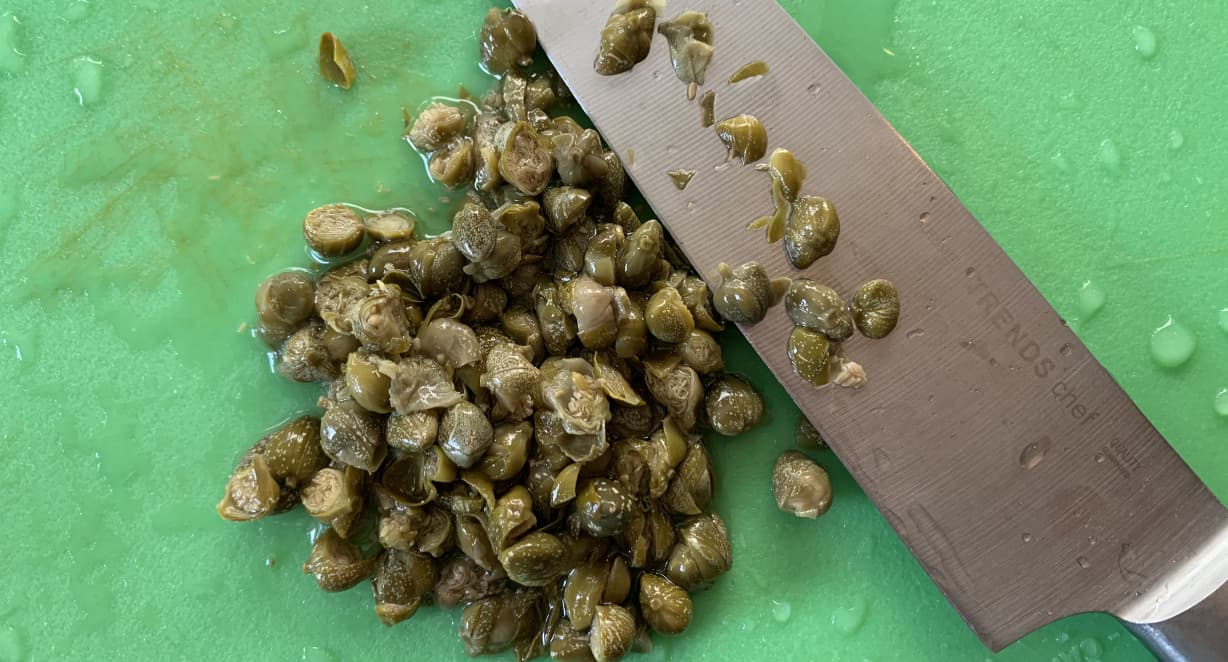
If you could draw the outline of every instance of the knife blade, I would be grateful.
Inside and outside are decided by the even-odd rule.
[[[716,118],[754,113],[767,127],[770,147],[788,147],[810,171],[802,192],[827,197],[838,207],[843,226],[837,251],[800,273],[789,265],[780,247],[745,229],[747,221],[772,211],[767,175],[726,159],[724,148],[672,72],[665,39],[655,34],[649,58],[624,75],[600,76],[592,69],[601,29],[613,4],[566,0],[513,0],[535,24],[544,51],[667,229],[710,287],[718,285],[717,264],[758,260],[773,276],[811,277],[847,295],[869,278],[886,277],[900,289],[901,317],[896,331],[883,341],[849,340],[845,346],[869,371],[864,389],[815,388],[794,375],[784,349],[791,324],[780,306],[742,332],[975,633],[994,651],[1052,620],[1080,612],[1105,610],[1133,623],[1156,623],[1206,609],[1228,578],[1228,513],[1162,437],[950,190],[784,10],[773,1],[693,0],[684,8],[706,12],[715,26],[715,54],[705,82],[716,95]],[[735,84],[725,82],[736,69],[758,59],[770,65],[768,75]],[[695,169],[698,175],[681,191],[666,173],[675,169]]]

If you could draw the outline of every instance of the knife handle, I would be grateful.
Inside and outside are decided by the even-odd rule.
[[[1163,662],[1211,662],[1228,660],[1228,582],[1194,607],[1168,620],[1155,623],[1135,623],[1123,621],[1127,628],[1137,637]]]

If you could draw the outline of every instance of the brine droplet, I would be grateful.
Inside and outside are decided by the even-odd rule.
[[[28,660],[28,650],[24,635],[21,631],[11,624],[0,625],[0,660],[17,662]]]
[[[1022,533],[1021,540],[1025,543],[1029,543],[1033,540],[1033,536],[1029,533]]]
[[[846,635],[852,635],[863,625],[865,617],[866,607],[865,603],[860,601],[855,604],[837,609],[832,614],[831,619],[831,623],[836,630]]]
[[[1196,347],[1196,339],[1190,331],[1170,316],[1165,323],[1156,329],[1151,336],[1150,343],[1151,354],[1154,361],[1162,367],[1173,368],[1180,366],[1190,359]]]
[[[1217,393],[1214,400],[1214,410],[1216,414],[1222,417],[1228,418],[1228,388],[1220,388]]]
[[[20,35],[21,23],[18,17],[9,12],[2,12],[0,16],[0,73],[15,74],[19,73],[25,68],[24,55],[20,49]]]
[[[1040,464],[1043,460],[1051,444],[1047,437],[1031,443],[1024,447],[1019,457],[1019,465],[1026,470],[1031,470]]]
[[[772,600],[772,614],[774,619],[780,623],[785,623],[791,618],[791,605],[789,602],[781,600]]]
[[[320,647],[313,646],[303,648],[301,658],[302,662],[339,662],[340,658],[337,654],[330,650]]]
[[[1078,299],[1078,305],[1081,318],[1081,321],[1085,321],[1096,314],[1103,306],[1106,300],[1106,295],[1103,289],[1098,285],[1090,280],[1085,280],[1079,290]]]
[[[1144,26],[1137,25],[1131,30],[1136,52],[1144,59],[1150,59],[1157,53],[1157,39],[1155,33],[1150,29]]]
[[[1100,658],[1103,653],[1103,648],[1099,641],[1093,637],[1089,637],[1080,642],[1080,649],[1085,657],[1091,659]]]
[[[90,56],[84,56],[73,59],[72,63],[74,87],[73,91],[80,106],[89,106],[97,103],[102,99],[103,85],[103,65],[100,59]]]
[[[1175,151],[1182,148],[1184,144],[1184,135],[1180,129],[1175,128],[1170,132],[1169,139],[1169,148]]]
[[[1121,166],[1121,155],[1119,150],[1114,141],[1110,138],[1106,138],[1101,142],[1098,154],[1100,163],[1105,170],[1111,173],[1115,173],[1119,171]]]
[[[1221,331],[1228,334],[1228,308],[1220,310],[1218,314],[1218,325]]]
[[[1082,569],[1086,569],[1090,568],[1091,564],[1089,560],[1084,556],[1079,556],[1076,560],[1077,565]]]
[[[921,337],[925,335],[925,330],[921,328],[916,328],[909,330],[906,334],[906,339],[913,339]]]

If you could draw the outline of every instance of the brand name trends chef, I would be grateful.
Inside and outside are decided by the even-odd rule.
[[[1028,335],[1022,324],[980,278],[975,278],[976,283],[972,291],[978,308],[994,328],[1003,334],[1017,356],[1029,365],[1033,374],[1040,379],[1049,380],[1058,368],[1058,360],[1044,349],[1040,343]],[[1071,417],[1080,422],[1080,427],[1101,416],[1099,411],[1086,404],[1083,397],[1074,387],[1063,380],[1055,379],[1048,390],[1051,395]]]

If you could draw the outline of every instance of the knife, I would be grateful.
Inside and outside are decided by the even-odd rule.
[[[725,149],[671,70],[665,38],[655,34],[648,58],[628,73],[602,77],[593,70],[600,32],[614,3],[567,0],[513,0],[536,25],[540,43],[566,83],[686,256],[711,287],[718,284],[717,264],[760,261],[772,276],[810,277],[848,295],[869,278],[886,277],[900,289],[901,319],[895,332],[882,341],[849,340],[845,346],[867,369],[870,379],[864,389],[815,388],[795,375],[784,351],[791,324],[780,306],[742,332],[978,637],[995,652],[1042,625],[1077,612],[1102,611],[1116,615],[1163,660],[1228,660],[1228,511],[1185,464],[965,207],[778,3],[766,0],[692,0],[658,20],[687,9],[707,12],[715,27],[715,50],[705,87],[716,92],[716,120],[742,113],[757,115],[767,128],[770,148],[787,147],[808,167],[803,193],[823,195],[838,207],[843,226],[836,251],[800,273],[789,265],[780,246],[744,229],[749,220],[771,212],[768,177],[754,168],[726,160]],[[768,75],[731,85],[726,82],[735,69],[758,59],[769,64]],[[666,172],[679,168],[698,171],[686,189],[678,190]]]

